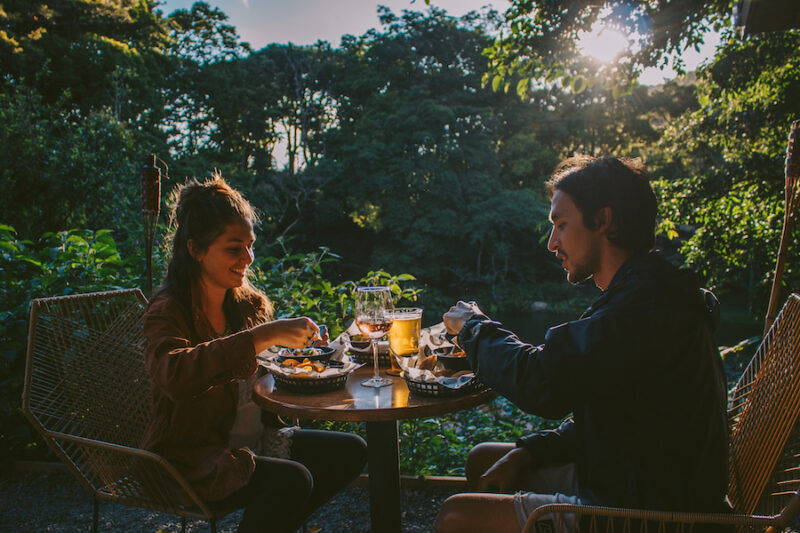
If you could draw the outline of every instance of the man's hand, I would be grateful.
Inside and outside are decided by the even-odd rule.
[[[475,302],[467,302],[459,301],[456,305],[451,307],[448,312],[443,315],[443,322],[448,333],[452,335],[457,335],[463,327],[467,320],[476,314],[483,314]]]
[[[500,459],[482,475],[477,483],[476,488],[479,492],[506,493],[510,493],[520,489],[521,476],[530,466],[531,458],[530,453],[523,448],[515,448],[509,452]]]

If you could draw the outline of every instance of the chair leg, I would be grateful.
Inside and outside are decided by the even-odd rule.
[[[99,513],[99,500],[95,497],[93,497],[93,509],[92,532],[97,533],[98,529]]]
[[[186,529],[186,517],[181,516],[181,532],[184,533],[185,533]]]

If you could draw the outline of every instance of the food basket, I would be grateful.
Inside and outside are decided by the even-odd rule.
[[[351,359],[353,361],[359,364],[373,365],[373,351],[371,347],[366,350],[362,351],[351,348],[345,352]],[[391,365],[391,354],[387,351],[382,351],[379,347],[378,358],[378,364],[380,368],[389,368]]]
[[[456,396],[470,394],[482,391],[487,388],[473,376],[469,381],[458,388],[450,388],[437,381],[423,381],[410,378],[406,372],[404,378],[411,393],[427,396],[435,397]]]
[[[317,393],[328,392],[343,388],[347,380],[349,373],[344,373],[318,378],[305,376],[301,377],[297,375],[288,375],[275,371],[270,371],[277,387],[305,393]]]
[[[286,366],[287,361],[279,362],[279,356],[263,359],[264,367],[272,375],[277,388],[307,393],[318,393],[327,392],[343,388],[349,374],[360,366],[350,361],[326,361],[323,365],[323,369],[316,371],[308,371],[311,369],[300,369],[301,365],[292,365]],[[320,364],[314,361],[313,365]]]

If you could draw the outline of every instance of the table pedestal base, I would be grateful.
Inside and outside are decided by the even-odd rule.
[[[398,436],[398,421],[367,422],[366,426],[368,449],[368,461],[371,526],[372,533],[401,533],[400,482]]]

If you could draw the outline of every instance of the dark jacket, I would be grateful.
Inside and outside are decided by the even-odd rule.
[[[609,286],[580,319],[549,329],[543,346],[530,346],[483,315],[470,318],[458,337],[479,379],[527,412],[552,419],[573,415],[556,430],[541,432],[522,439],[519,444],[529,450],[537,466],[571,461],[577,464],[580,497],[597,504],[662,510],[723,511],[727,484],[727,432],[725,375],[713,336],[715,325],[707,300],[690,275],[675,268],[658,254],[633,255],[617,272]]]

